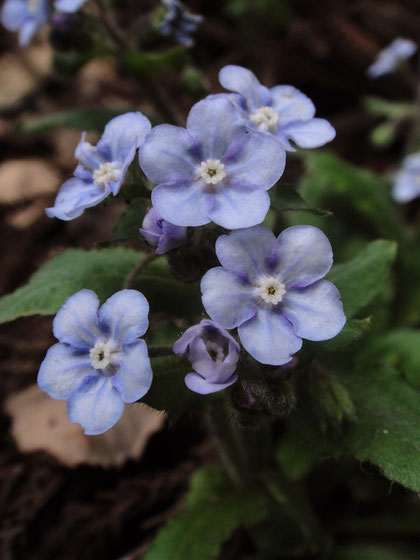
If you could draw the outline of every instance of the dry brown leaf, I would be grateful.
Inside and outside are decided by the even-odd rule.
[[[97,436],[85,436],[80,425],[70,423],[67,414],[65,402],[52,399],[37,386],[37,384],[9,397],[5,403],[5,409],[12,419],[12,434],[21,452],[46,451],[66,466],[74,467],[80,464],[87,464],[105,467],[117,467],[122,465],[129,459],[139,459],[151,435],[163,428],[166,415],[140,404],[127,405],[119,422],[105,433]]]
[[[14,160],[9,160],[0,165],[0,203],[11,204],[24,200],[30,200],[40,195],[52,193],[57,191],[60,184],[60,176],[54,168],[43,160],[35,159],[18,159]]]

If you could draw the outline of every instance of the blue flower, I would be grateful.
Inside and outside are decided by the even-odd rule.
[[[188,329],[173,346],[174,353],[181,355],[187,354],[194,370],[195,371],[186,375],[185,382],[188,388],[196,393],[207,394],[223,390],[237,381],[237,375],[234,374],[239,357],[240,349],[239,345],[227,331],[215,322],[205,319],[198,324]]]
[[[85,141],[85,133],[83,133],[82,138],[75,151],[75,156],[80,162],[74,173],[75,177],[68,180],[63,184],[58,194],[53,207],[46,209],[46,215],[68,221],[78,217],[83,213],[85,209],[96,205],[106,198],[109,194],[117,194],[123,182],[127,170],[134,158],[136,151],[144,141],[151,128],[149,120],[139,112],[123,114],[111,120],[106,126],[103,134],[96,147]]]
[[[48,20],[49,16],[49,5],[48,0],[6,0],[2,8],[0,19],[5,28],[11,31],[19,31],[19,45],[23,47],[28,46],[36,31],[42,27]]]
[[[164,219],[178,226],[201,226],[212,221],[225,228],[232,229],[254,225],[263,221],[270,205],[269,195],[266,191],[274,185],[283,173],[285,162],[285,153],[278,141],[269,135],[254,132],[248,134],[244,121],[234,104],[226,96],[203,100],[193,106],[188,117],[186,129],[170,125],[160,125],[154,128],[141,148],[139,154],[141,167],[151,181],[159,185],[152,190],[153,206]]]
[[[71,296],[56,315],[53,325],[54,336],[60,341],[49,349],[38,374],[38,383],[41,389],[53,398],[67,401],[67,408],[70,421],[81,424],[86,434],[93,435],[103,433],[114,425],[121,416],[125,403],[133,403],[139,399],[149,390],[152,380],[152,372],[145,342],[139,338],[147,331],[149,306],[147,300],[140,292],[133,290],[123,290],[114,294],[99,309],[99,300],[93,291],[84,289]]]
[[[367,70],[367,75],[371,78],[376,78],[391,72],[403,61],[411,57],[418,49],[416,43],[408,39],[401,38],[397,38],[390,43],[386,48],[379,52],[375,61]]]
[[[281,365],[290,361],[294,353],[302,347],[302,338],[317,341],[330,339],[340,332],[346,321],[339,293],[333,284],[322,279],[330,269],[333,259],[331,246],[326,236],[317,228],[310,226],[293,226],[283,231],[277,239],[271,231],[261,226],[239,230],[217,238],[216,253],[222,266],[211,269],[204,275],[201,284],[203,306],[211,318],[227,329],[238,327],[238,333],[244,347],[255,359],[264,364]]]
[[[289,85],[280,85],[269,89],[261,84],[253,73],[249,70],[240,66],[228,65],[220,70],[219,78],[221,85],[236,94],[229,97],[241,107],[243,115],[249,126],[253,129],[272,134],[279,139],[287,150],[294,151],[290,139],[302,148],[315,148],[321,146],[335,138],[335,130],[328,121],[324,119],[314,118],[315,108],[311,100],[297,89]]]
[[[156,248],[156,254],[163,254],[182,245],[185,241],[187,237],[187,227],[177,226],[166,221],[159,215],[155,208],[152,207],[147,213],[144,218],[140,232],[150,245]]]
[[[88,0],[56,0],[54,5],[56,10],[60,12],[67,13],[74,13],[78,11],[86,2]]]
[[[395,200],[400,203],[408,202],[420,196],[420,153],[408,155],[403,161],[401,170],[394,176],[392,195]]]
[[[183,4],[177,0],[163,0],[163,3],[168,10],[164,18],[159,27],[159,31],[164,35],[173,35],[176,41],[182,45],[191,46],[193,42],[191,35],[195,32],[204,19],[201,15],[197,15],[189,13]]]

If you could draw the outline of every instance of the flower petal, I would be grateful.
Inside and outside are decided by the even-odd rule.
[[[315,107],[312,101],[304,94],[295,87],[288,85],[280,85],[270,89],[272,100],[271,106],[280,113],[280,118],[281,122],[308,120],[313,118],[315,114]]]
[[[278,273],[287,289],[305,287],[324,277],[331,268],[333,261],[333,257],[331,245],[325,234],[319,229],[315,227],[307,225],[289,227],[278,236],[278,241],[280,253],[280,264],[278,269]]]
[[[29,12],[27,3],[23,0],[6,0],[2,7],[1,12],[1,22],[5,28],[11,31],[15,31],[19,29],[25,19],[28,15]]]
[[[93,183],[86,182],[76,177],[66,181],[62,186],[57,196],[53,207],[48,208],[45,210],[48,217],[52,218],[55,217],[62,220],[67,221],[74,219],[82,215],[85,209],[91,207],[96,206],[110,194],[110,189],[98,186]]]
[[[85,141],[86,132],[82,132],[81,139],[75,150],[75,156],[79,161],[81,165],[87,170],[93,171],[106,161],[104,155],[99,151],[97,147]],[[76,172],[78,171],[76,168]]]
[[[110,155],[110,161],[120,161],[126,164],[131,163],[136,151],[144,142],[146,137],[151,132],[151,124],[148,118],[144,116],[141,112],[129,112],[112,119],[106,126],[103,134],[96,147],[102,152],[107,150]]]
[[[181,181],[190,181],[194,179],[195,169],[200,166],[201,159],[200,148],[197,142],[184,128],[164,124],[155,127],[145,141],[139,152],[139,157],[140,165],[144,172],[150,180],[156,184],[167,183],[171,183]]]
[[[185,383],[188,388],[194,392],[201,394],[210,394],[224,389],[235,383],[237,379],[237,375],[232,375],[227,382],[219,384],[211,383],[206,380],[198,374],[193,372],[186,375],[185,379]]]
[[[262,188],[268,190],[277,182],[283,173],[285,167],[286,157],[285,151],[281,143],[272,135],[255,132],[252,132],[247,135],[238,151],[228,159],[224,160],[227,176],[230,183],[245,182]]]
[[[107,300],[101,307],[98,314],[98,322],[102,330],[110,335],[110,338],[122,344],[130,344],[145,333],[148,327],[148,321],[149,305],[147,300],[141,292],[131,289],[125,289],[116,293]]]
[[[102,376],[84,378],[84,383],[71,394],[67,401],[67,409],[69,418],[71,422],[80,424],[85,430],[85,434],[90,435],[95,435],[103,433],[113,426],[121,417],[124,407],[124,403],[118,393],[113,387],[111,381],[112,377]]]
[[[254,74],[249,70],[243,67],[235,65],[227,65],[219,72],[219,80],[222,86],[226,89],[240,94],[247,100],[248,110],[269,105],[270,101],[270,91],[264,86],[262,86]]]
[[[335,130],[327,120],[315,118],[305,122],[294,122],[281,129],[281,132],[285,134],[299,146],[303,148],[314,148],[322,146],[335,138],[336,134]]]
[[[253,318],[239,326],[238,333],[245,350],[261,363],[272,365],[282,365],[290,361],[292,357],[302,346],[302,339],[296,335],[291,324],[274,306],[259,308],[257,312]]]
[[[278,264],[280,254],[277,240],[272,232],[268,229],[262,226],[255,226],[255,227],[235,231],[227,235],[220,236],[216,242],[216,254],[221,264],[228,269],[241,275],[245,275],[248,279],[252,280],[270,270],[270,264],[274,267]]]
[[[339,292],[335,286],[327,281],[321,280],[303,289],[288,291],[285,296],[282,305],[282,312],[285,316],[293,325],[295,333],[299,336],[308,340],[317,341],[327,340],[336,336],[342,329],[346,321]]]
[[[57,343],[50,348],[41,364],[37,379],[39,387],[54,399],[67,399],[72,392],[82,383],[85,377],[91,375],[96,375],[95,371],[92,367],[88,353],[75,349],[67,344]]]
[[[247,228],[261,223],[264,219],[270,207],[270,197],[266,191],[256,185],[242,184],[239,183],[234,185],[226,185],[210,195],[213,199],[209,214],[212,221],[221,226],[227,229]]]
[[[61,342],[83,350],[88,350],[94,346],[96,340],[101,334],[97,325],[97,315],[99,304],[99,300],[97,296],[93,291],[86,289],[82,289],[67,299],[55,317],[53,323],[53,328],[54,336]]]
[[[194,182],[181,182],[173,184],[161,184],[154,188],[152,192],[152,203],[162,217],[171,223],[180,226],[197,226],[204,225],[210,222],[208,197],[203,189],[200,181]]]
[[[87,1],[85,0],[56,0],[55,3],[55,9],[58,11],[65,13],[74,13],[79,10],[82,5]]]
[[[232,101],[226,97],[221,96],[208,99],[204,99],[194,105],[189,114],[187,121],[187,130],[200,141],[202,162],[208,159],[215,160],[224,160],[226,154],[235,152],[245,137],[246,133],[246,125],[240,111]]]
[[[394,179],[393,186],[392,195],[395,201],[402,203],[408,202],[420,196],[420,184],[417,184],[416,177],[410,172],[403,171],[398,173]]]
[[[222,267],[217,267],[209,270],[203,277],[201,282],[202,300],[204,307],[211,318],[225,328],[229,329],[238,326],[255,315],[257,307],[252,292],[252,288],[248,285],[244,283],[232,272],[227,270]]]
[[[112,380],[112,385],[118,392],[125,403],[131,403],[136,401],[145,395],[151,386],[153,375],[147,349],[146,343],[141,339],[125,347],[118,371]]]

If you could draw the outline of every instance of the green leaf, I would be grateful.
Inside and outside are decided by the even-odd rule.
[[[372,115],[396,119],[409,118],[415,111],[415,107],[412,103],[400,102],[396,102],[372,96],[364,98],[363,102],[365,109]]]
[[[418,557],[418,552],[413,551],[413,553],[393,547],[381,545],[363,544],[353,544],[349,545],[343,545],[334,550],[333,560],[416,560]]]
[[[178,46],[161,53],[130,52],[122,53],[121,58],[123,64],[126,69],[135,75],[140,77],[146,74],[152,74],[164,70],[181,71],[188,62],[188,52],[186,47]]]
[[[262,520],[267,514],[267,502],[256,489],[248,488],[246,492],[233,486],[220,467],[206,467],[194,475],[192,482],[185,509],[170,520],[167,525],[163,528],[145,556],[145,560],[215,560],[218,556],[222,545],[229,537],[234,529],[242,525],[249,526]]]
[[[135,239],[139,241],[140,237],[139,229],[146,213],[151,204],[150,200],[145,198],[136,199],[126,210],[120,217],[111,235],[110,242],[121,242]]]
[[[106,249],[86,251],[73,249],[55,257],[40,268],[32,277],[27,285],[4,297],[0,301],[0,322],[10,321],[18,317],[39,314],[55,314],[67,298],[76,292],[84,288],[91,289],[97,293],[101,301],[103,301],[122,288],[123,280],[141,257],[141,253],[126,248],[108,248]]]
[[[322,210],[317,208],[310,208],[300,194],[294,189],[290,187],[277,184],[274,188],[270,189],[269,193],[271,201],[271,205],[274,210],[278,212],[295,211],[305,211],[320,216],[330,216],[332,213],[326,210]]]
[[[382,123],[373,129],[370,134],[370,138],[373,144],[379,147],[388,147],[395,139],[397,130],[396,128],[396,124],[394,121]]]
[[[348,319],[353,317],[370,303],[380,294],[389,283],[391,267],[396,256],[396,243],[384,240],[378,240],[369,244],[357,257],[346,263],[335,265],[330,272],[327,277],[339,289],[342,299],[345,313]]]
[[[332,339],[320,342],[305,342],[303,351],[314,356],[324,353],[340,352],[345,350],[352,346],[368,332],[371,325],[371,317],[359,320],[357,319],[349,319],[340,333]]]
[[[74,128],[85,131],[89,130],[102,132],[108,122],[112,119],[122,114],[137,110],[130,108],[118,108],[93,107],[89,108],[82,108],[59,112],[38,118],[29,120],[22,124],[22,128],[25,132],[36,133],[44,133],[59,127],[67,127]]]

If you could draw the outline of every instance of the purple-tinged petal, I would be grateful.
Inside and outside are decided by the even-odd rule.
[[[279,251],[278,243],[273,233],[268,229],[262,226],[256,226],[254,227],[235,231],[227,235],[220,236],[216,242],[216,254],[221,264],[228,269],[246,277],[252,281],[262,274],[272,271],[278,265],[280,252]]]
[[[327,281],[321,280],[303,289],[288,291],[284,297],[282,304],[282,312],[287,319],[292,323],[295,333],[299,336],[306,339],[314,341],[320,341],[329,339],[335,337],[342,329],[346,321],[339,292],[335,286]]]
[[[34,35],[44,22],[41,23],[41,24],[34,19],[30,18],[26,18],[22,24],[19,31],[19,46],[24,47],[28,46]]]
[[[293,86],[287,85],[280,85],[270,89],[272,100],[271,106],[280,113],[280,122],[296,120],[303,120],[305,121],[313,118],[315,114],[315,107],[312,101],[304,94]]]
[[[67,399],[72,392],[81,384],[86,376],[94,376],[98,373],[92,368],[88,351],[82,352],[66,344],[59,343],[52,346],[48,351],[40,367],[37,380],[39,387],[54,399]]]
[[[186,375],[185,379],[185,383],[188,388],[194,392],[201,394],[210,394],[225,389],[230,386],[237,381],[237,375],[233,375],[224,383],[211,383],[209,382],[198,374],[193,372]]]
[[[48,217],[52,218],[55,217],[62,220],[67,221],[74,219],[82,215],[85,209],[91,207],[95,206],[107,197],[111,192],[109,188],[96,185],[92,182],[87,182],[75,177],[66,181],[62,186],[57,196],[53,207],[48,208],[45,210]]]
[[[93,171],[98,168],[101,164],[106,162],[104,155],[99,151],[97,147],[85,141],[86,133],[87,132],[83,132],[80,141],[75,150],[75,156],[79,161],[81,165],[87,170]]]
[[[1,12],[1,22],[5,28],[10,31],[14,31],[18,30],[23,23],[29,12],[27,2],[23,0],[6,0],[2,7]]]
[[[286,155],[283,147],[276,138],[268,134],[264,134],[256,132],[250,132],[245,138],[239,150],[231,157],[224,161],[227,175],[230,183],[243,183],[255,185],[267,190],[271,188],[280,178],[283,173],[285,167]]]
[[[230,99],[221,96],[216,98],[202,100],[194,105],[189,114],[187,121],[187,129],[192,135],[200,141],[202,161],[209,159],[214,160],[224,160],[226,154],[236,151],[235,148],[245,138],[246,130],[245,123],[240,111]]]
[[[235,65],[228,65],[221,69],[219,76],[219,80],[222,86],[226,89],[240,94],[247,100],[248,110],[265,106],[270,105],[270,91],[264,86],[262,86],[254,74],[249,70],[243,67]]]
[[[217,382],[219,381],[214,374],[217,367],[207,351],[205,343],[201,336],[197,336],[189,343],[188,356],[194,370],[209,381],[209,377],[215,377],[214,381]]]
[[[155,127],[145,141],[139,152],[139,157],[140,165],[144,172],[151,181],[157,184],[181,181],[190,181],[194,179],[195,171],[201,162],[200,148],[196,140],[183,128],[170,125],[164,124]]]
[[[82,350],[88,350],[93,347],[97,338],[102,334],[97,325],[97,315],[99,304],[98,296],[93,291],[86,289],[82,289],[67,299],[55,317],[53,323],[53,329],[54,335],[60,342],[65,343]]]
[[[239,326],[238,333],[245,350],[261,363],[272,365],[282,365],[290,361],[295,353],[302,347],[302,339],[295,334],[292,324],[277,310],[273,306],[260,308],[253,318]]]
[[[109,150],[110,156],[110,160],[123,162],[127,164],[131,163],[136,151],[144,142],[146,137],[151,131],[151,125],[149,119],[139,112],[130,112],[119,116],[109,121],[100,140],[96,147],[101,151]]]
[[[211,220],[217,224],[227,229],[236,229],[249,227],[262,223],[270,207],[270,198],[267,192],[256,185],[242,184],[236,184],[234,185],[227,185],[211,194],[212,199],[212,204],[209,213]]]
[[[130,344],[145,333],[148,327],[148,321],[149,305],[143,294],[136,290],[129,289],[125,289],[116,293],[107,300],[101,307],[98,314],[98,320],[101,330],[110,335],[110,338],[122,344]]]
[[[65,13],[74,13],[78,11],[86,2],[86,0],[56,0],[54,6],[56,10]]]
[[[242,95],[235,93],[218,93],[214,94],[207,95],[205,99],[211,100],[211,99],[224,97],[228,99],[241,109],[243,117],[246,119],[248,118],[247,107],[246,99]]]
[[[112,379],[112,384],[119,394],[125,403],[133,403],[145,395],[151,386],[153,375],[148,354],[146,343],[142,339],[135,342],[125,347],[121,359],[117,373]]]
[[[161,184],[154,188],[151,195],[153,205],[162,217],[166,220],[175,225],[182,226],[199,226],[204,225],[210,222],[208,196],[204,191],[200,181],[180,183],[173,184]]]
[[[278,241],[280,253],[280,264],[277,270],[279,276],[288,289],[305,287],[324,277],[331,268],[333,261],[333,257],[331,245],[325,234],[319,229],[315,227],[307,225],[289,227],[278,236]]]
[[[238,326],[255,315],[257,309],[251,286],[243,282],[232,272],[221,267],[217,267],[209,270],[203,277],[201,282],[202,300],[204,307],[211,318],[225,328],[229,329]]]
[[[281,130],[287,137],[295,142],[300,148],[314,148],[322,146],[335,138],[336,134],[334,127],[325,119],[315,118],[305,122],[293,122],[289,124]]]
[[[163,219],[162,226],[163,233],[159,240],[156,251],[156,254],[164,254],[169,251],[176,248],[180,247],[184,243],[187,238],[187,227],[175,225]]]
[[[124,407],[124,403],[116,390],[112,386],[111,377],[102,375],[100,376],[86,378],[80,387],[74,390],[67,401],[68,416],[71,422],[81,424],[87,435],[95,435],[100,434],[106,431],[118,422],[122,414]]]

